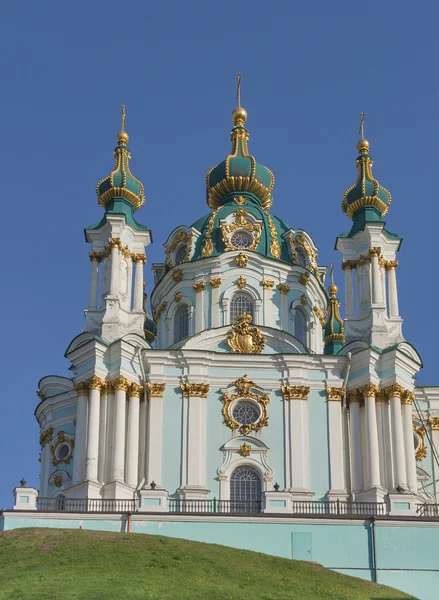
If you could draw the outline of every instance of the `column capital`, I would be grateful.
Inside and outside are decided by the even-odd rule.
[[[375,257],[379,258],[381,254],[381,247],[370,247],[368,253],[368,255],[371,259],[371,257]]]
[[[397,260],[393,260],[393,261],[388,260],[386,261],[385,262],[385,270],[388,271],[393,270],[397,268],[399,263],[398,262]]]
[[[358,263],[359,262],[355,260],[351,260],[343,259],[341,266],[342,270],[344,270],[351,269],[349,270],[355,269]]]
[[[145,253],[130,253],[131,259],[132,257],[133,262],[137,263],[146,264],[146,257]]]
[[[410,391],[405,389],[401,397],[401,403],[404,404],[410,404],[410,406],[415,398],[415,394],[414,393]]]
[[[136,383],[131,383],[130,387],[129,388],[129,396],[132,397],[140,397],[144,388]]]
[[[152,397],[163,397],[166,385],[165,383],[154,383],[148,382],[145,387],[149,398]]]
[[[431,430],[435,431],[439,431],[439,417],[431,417],[431,415],[428,419],[428,423],[430,424],[431,428]]]
[[[401,386],[399,384],[395,383],[383,389],[385,393],[388,398],[396,397],[400,398],[404,395],[405,389]]]
[[[283,400],[307,400],[310,391],[310,387],[306,386],[296,386],[284,385],[280,387],[283,396]]]
[[[356,388],[347,391],[347,401],[348,405],[352,404],[353,403],[359,403],[361,398],[360,391]]]
[[[222,282],[222,280],[219,276],[218,278],[213,278],[208,281],[209,285],[213,288],[219,288]]]
[[[82,382],[79,382],[74,385],[74,389],[78,394],[79,395],[87,395],[88,391],[88,386],[86,382],[84,381],[80,381]]]
[[[262,287],[266,290],[271,290],[274,286],[275,282],[272,280],[267,280],[263,279],[261,282]]]
[[[185,382],[180,384],[180,388],[182,392],[184,397],[197,397],[206,398],[210,388],[210,384],[198,383],[193,383]]]
[[[287,285],[282,283],[279,283],[277,286],[278,289],[282,296],[283,295],[287,295],[291,288]]]
[[[206,285],[204,281],[201,281],[194,283],[192,286],[196,293],[203,291]]]
[[[328,401],[332,401],[341,402],[343,401],[343,398],[346,392],[346,388],[342,387],[343,388],[327,387],[326,390]]]
[[[131,383],[128,379],[123,376],[119,376],[113,380],[109,382],[112,388],[117,391],[119,390],[126,391],[130,388]]]
[[[388,398],[384,390],[385,389],[379,389],[376,395],[376,402],[387,402],[388,400]]]
[[[109,238],[108,241],[109,245],[111,248],[115,248],[116,247],[120,249],[122,248],[122,244],[120,238],[116,237],[114,238]]]
[[[88,253],[90,254],[89,255],[90,261],[94,261],[101,262],[101,261],[103,257],[103,252],[99,252],[93,251]]]
[[[90,390],[95,389],[99,390],[103,389],[106,385],[106,381],[95,375],[93,375],[93,376],[88,379],[87,379],[85,383]]]
[[[375,384],[369,383],[359,388],[358,391],[363,398],[370,397],[374,397],[374,399],[379,392],[379,388]]]

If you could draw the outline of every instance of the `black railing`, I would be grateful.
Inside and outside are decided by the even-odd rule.
[[[56,497],[52,498],[38,498],[37,506],[40,511],[58,511],[92,513],[114,513],[133,512],[137,510],[138,504],[137,500],[131,499],[72,499],[61,497]]]
[[[416,509],[419,516],[434,517],[439,517],[439,504],[418,504]]]
[[[219,514],[242,513],[261,513],[263,505],[262,501],[256,501],[246,500],[240,501],[211,499],[205,500],[174,499],[170,498],[168,502],[168,511],[174,513],[202,513]]]
[[[301,515],[336,515],[350,517],[361,516],[363,517],[375,515],[385,515],[387,511],[385,503],[361,502],[348,502],[337,500],[332,501],[292,501],[292,514]]]

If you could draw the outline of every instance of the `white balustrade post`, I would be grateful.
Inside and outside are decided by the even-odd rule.
[[[101,260],[102,254],[98,252],[90,252],[89,255],[91,263],[91,273],[89,294],[88,305],[88,310],[97,310],[98,304],[98,290],[99,268],[99,264]]]
[[[407,486],[406,463],[404,444],[404,434],[402,420],[401,397],[404,391],[402,387],[397,384],[394,384],[385,390],[390,402],[391,415],[392,421],[393,447],[394,468],[395,480],[395,487],[400,486],[404,488]],[[413,443],[413,433],[412,435],[412,445]]]
[[[387,261],[386,265],[386,269],[388,276],[388,289],[389,311],[389,317],[399,317],[398,297],[396,277],[396,268],[398,264],[398,261]]]
[[[100,410],[100,390],[105,386],[105,382],[97,376],[93,376],[87,381],[89,388],[88,415],[88,421],[86,439],[86,447],[85,476],[86,480],[97,481],[98,477],[99,432]]]
[[[222,281],[220,277],[210,279],[209,283],[211,287],[211,327],[214,328],[219,327],[221,323],[220,318],[220,307],[219,302],[220,290],[220,286]]]
[[[98,481],[105,484],[106,478],[107,444],[107,438],[109,426],[108,419],[108,385],[106,384],[101,388],[100,403],[100,412],[99,435],[98,471]]]
[[[112,469],[112,481],[124,482],[125,468],[125,448],[126,430],[125,426],[126,416],[126,395],[130,382],[121,375],[111,382],[115,393],[114,428],[113,452]]]
[[[277,287],[280,293],[280,317],[281,329],[284,331],[288,331],[288,294],[290,290],[290,286],[286,285],[287,284],[280,283]]]
[[[286,454],[285,458],[286,466],[286,488],[290,490],[293,494],[296,493],[298,498],[310,493],[309,486],[309,472],[308,399],[310,388],[306,386],[282,386],[281,390],[283,395],[285,416],[286,438],[285,448]]]
[[[205,281],[200,281],[193,284],[193,288],[196,292],[195,305],[195,333],[198,333],[203,330],[203,321],[204,323],[203,311],[204,307],[203,306],[204,296],[203,291],[205,287]]]
[[[110,295],[114,296],[118,293],[119,289],[119,273],[120,257],[119,252],[121,245],[120,238],[109,238],[109,244],[111,248],[111,262],[110,285]]]
[[[412,492],[417,493],[418,489],[417,475],[416,460],[413,439],[413,429],[412,406],[412,402],[414,398],[414,394],[406,389],[402,395],[401,399],[402,405],[402,416],[406,464],[407,482],[409,488]]]
[[[358,390],[354,389],[347,392],[349,411],[349,432],[350,450],[351,472],[351,483],[352,491],[357,492],[364,489],[362,456],[361,437],[359,395]]]
[[[88,387],[85,382],[81,382],[75,386],[75,390],[78,394],[76,418],[75,440],[75,444],[73,462],[73,484],[81,483],[84,479],[85,469],[85,452],[87,421],[87,411]]]
[[[379,448],[377,426],[376,409],[375,405],[376,401],[376,395],[379,391],[376,385],[369,384],[359,390],[364,399],[365,407],[365,424],[368,459],[368,483],[371,488],[380,487],[381,483],[380,478],[379,453]]]
[[[134,296],[133,311],[143,311],[143,266],[146,262],[146,258],[145,254],[140,253],[131,255],[135,264],[135,269],[134,292]]]
[[[328,420],[329,442],[330,481],[330,486],[329,495],[333,496],[346,494],[346,487],[344,469],[344,460],[342,414],[342,406],[345,390],[341,388],[328,387],[326,391],[328,402]]]
[[[346,318],[351,319],[355,318],[354,309],[354,294],[352,272],[352,263],[349,261],[345,261],[341,264],[344,271],[345,285],[345,304]]]
[[[148,413],[147,426],[146,477],[147,485],[154,481],[159,488],[161,483],[162,461],[162,445],[163,413],[163,396],[166,384],[158,383],[147,383],[146,388],[148,396]]]
[[[128,408],[128,420],[127,443],[127,457],[126,480],[126,484],[136,487],[138,483],[139,442],[139,433],[140,429],[139,425],[140,407],[140,396],[143,390],[142,387],[134,383],[130,385],[128,396],[129,397]]]

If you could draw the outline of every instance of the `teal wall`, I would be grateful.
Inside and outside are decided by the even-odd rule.
[[[134,515],[131,527],[133,533],[155,534],[210,543],[216,543],[233,547],[262,552],[280,557],[312,560],[336,571],[370,580],[374,578],[371,526],[369,522],[320,522],[316,521],[300,522],[292,520],[276,523],[262,517],[255,522],[247,522],[243,520],[226,520],[222,518],[187,522],[166,520],[166,514],[160,521],[151,519],[148,515]],[[403,590],[422,600],[437,600],[439,587],[439,563],[437,550],[439,546],[439,524],[388,521],[376,524],[376,553],[378,582]],[[126,531],[126,517],[121,515],[103,519],[75,517],[64,519],[36,514],[18,514],[13,512],[5,512],[0,523],[0,531],[27,527],[79,528],[112,531]]]

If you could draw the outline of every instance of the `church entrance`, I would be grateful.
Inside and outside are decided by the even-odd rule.
[[[261,479],[258,472],[253,468],[246,466],[240,466],[232,473],[230,481],[230,496],[231,512],[241,512],[246,513],[261,512],[262,508],[262,486]]]

